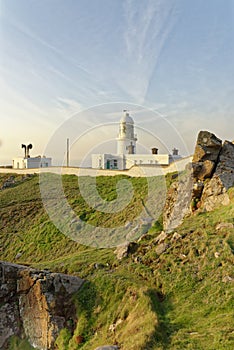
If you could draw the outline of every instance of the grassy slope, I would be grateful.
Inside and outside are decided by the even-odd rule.
[[[171,242],[172,232],[165,241],[170,245],[167,251],[159,256],[156,253],[155,237],[160,233],[160,222],[155,225],[128,258],[118,261],[113,253],[114,249],[95,249],[79,245],[63,235],[52,225],[41,203],[37,176],[25,179],[18,175],[15,187],[0,192],[1,225],[0,236],[0,259],[77,275],[88,280],[75,299],[79,320],[73,336],[65,328],[57,340],[58,349],[71,350],[76,349],[91,350],[100,345],[117,342],[123,350],[178,349],[230,349],[234,348],[233,331],[233,313],[231,304],[233,292],[233,285],[226,276],[232,276],[234,229],[223,229],[216,233],[215,227],[218,222],[234,222],[234,198],[228,207],[222,207],[211,213],[199,213],[185,219],[183,225],[176,231],[183,237],[175,242]],[[79,215],[89,210],[82,201],[77,190],[76,178],[72,176],[64,176],[64,184],[66,194]],[[115,198],[115,185],[118,178],[98,178],[99,191],[104,199],[111,200]],[[135,205],[131,206],[133,215],[139,210],[139,199],[145,196],[145,179],[132,179],[136,195]],[[26,349],[26,345],[14,338],[10,349]],[[101,214],[94,212],[86,219],[98,222],[104,220]],[[123,214],[121,218],[116,215],[115,220],[127,221]],[[85,342],[78,345],[78,336],[82,336]],[[230,196],[234,196],[234,191],[230,191]],[[4,180],[2,175],[0,182]]]

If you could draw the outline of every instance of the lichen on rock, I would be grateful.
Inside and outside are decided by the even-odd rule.
[[[30,343],[35,347],[41,350],[53,349],[55,341],[58,335],[60,330],[66,326],[68,320],[73,320],[72,325],[76,320],[76,311],[72,301],[71,296],[80,289],[84,281],[77,277],[46,271],[35,270],[24,266],[4,262],[0,262],[0,301],[1,305],[0,310],[0,348],[4,349],[10,336],[15,335],[22,337],[26,336]]]

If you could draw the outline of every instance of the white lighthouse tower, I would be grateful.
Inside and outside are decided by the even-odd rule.
[[[134,122],[132,118],[127,111],[124,111],[125,113],[123,117],[121,118],[119,126],[119,133],[117,139],[117,154],[135,154],[136,152],[136,147],[137,135],[134,134]]]

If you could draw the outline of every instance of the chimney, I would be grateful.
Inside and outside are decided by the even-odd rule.
[[[173,152],[172,155],[174,156],[178,156],[178,154],[179,150],[175,148],[171,151]]]
[[[152,149],[152,154],[158,154],[158,148],[152,148],[151,151]]]

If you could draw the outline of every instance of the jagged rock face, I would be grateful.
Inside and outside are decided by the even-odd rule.
[[[234,143],[227,141],[225,141],[221,151],[214,175],[213,176],[210,181],[206,183],[203,191],[201,200],[203,208],[210,212],[212,210],[220,204],[224,205],[228,205],[230,201],[227,192],[228,189],[234,186]]]
[[[177,181],[173,183],[168,191],[166,200],[163,212],[163,224],[164,230],[168,232],[171,231],[181,224],[183,219],[185,215],[189,213],[193,186],[193,179],[189,170],[186,174]]]
[[[43,271],[34,270],[23,266],[4,262],[0,262],[0,301],[1,305],[0,310],[0,348],[4,350],[7,340],[11,335],[26,336],[31,344],[35,347],[42,350],[53,349],[54,342],[59,332],[63,327],[67,327],[67,322],[70,321],[69,324],[75,324],[76,318],[75,308],[71,300],[71,296],[83,285],[83,280],[77,277]]]
[[[230,201],[227,191],[230,187],[234,186],[234,146],[233,142],[225,141],[222,147],[222,141],[213,134],[207,131],[201,131],[198,135],[190,173],[187,167],[187,179],[179,180],[172,184],[168,192],[164,209],[163,217],[164,229],[168,231],[172,230],[182,223],[183,218],[186,214],[199,208],[202,210],[211,211],[215,208],[221,205],[228,205]]]
[[[197,141],[193,158],[192,162],[193,166],[193,175],[196,180],[203,180],[207,178],[210,178],[215,168],[219,155],[220,151],[222,147],[222,141],[213,134],[207,131],[200,131],[198,135]]]
[[[219,160],[215,173],[220,179],[222,181],[223,185],[226,189],[227,191],[230,187],[234,186],[234,146],[233,142],[225,141],[223,145],[222,149],[220,153]]]
[[[215,162],[216,162],[220,151],[222,146],[222,140],[221,140],[214,135],[214,134],[207,131],[200,131],[198,135],[197,141],[193,158],[192,163],[208,160]]]

